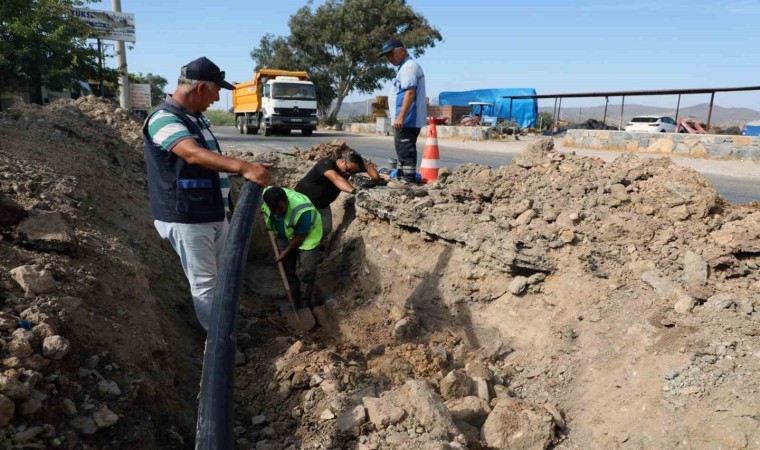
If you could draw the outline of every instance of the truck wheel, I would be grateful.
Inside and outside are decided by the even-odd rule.
[[[268,127],[267,128],[265,119],[262,117],[260,117],[259,122],[259,134],[260,134],[264,136],[268,136],[272,135],[272,131],[273,133],[272,127]]]
[[[249,122],[246,116],[242,121],[241,128],[241,133],[246,135],[251,134],[251,131],[249,126]]]
[[[243,134],[243,123],[244,119],[243,116],[238,116],[236,119],[236,128],[240,134]]]
[[[313,132],[313,130],[309,128],[310,129],[303,129],[301,130],[302,136],[307,137],[312,136]]]

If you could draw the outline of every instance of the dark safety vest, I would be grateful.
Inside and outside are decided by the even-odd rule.
[[[148,132],[148,124],[153,114],[161,110],[167,110],[181,120],[193,136],[198,145],[211,151],[201,129],[177,106],[170,103],[163,103],[146,119],[142,130],[148,177],[148,190],[152,215],[157,220],[176,223],[198,223],[221,222],[225,217],[224,203],[222,198],[219,174],[215,171],[196,165],[188,163],[173,152],[164,150],[152,142]]]
[[[288,208],[283,219],[287,241],[291,241],[295,234],[295,227],[302,214],[307,211],[311,211],[311,228],[306,238],[298,248],[302,250],[310,250],[315,248],[320,244],[322,237],[322,223],[321,216],[309,199],[305,195],[283,187],[288,200]],[[274,230],[270,217],[271,211],[266,203],[262,203],[261,209],[264,215],[267,229]],[[268,189],[267,187],[264,192]]]

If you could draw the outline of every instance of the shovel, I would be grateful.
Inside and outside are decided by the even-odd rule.
[[[316,325],[315,320],[309,308],[297,309],[295,304],[287,277],[281,261],[277,263],[280,275],[284,284],[285,289],[291,308],[291,312],[286,309],[281,311],[285,318],[289,326],[297,330],[304,331],[309,331]],[[273,232],[269,231],[269,235],[274,251],[275,257],[279,259],[280,253]]]

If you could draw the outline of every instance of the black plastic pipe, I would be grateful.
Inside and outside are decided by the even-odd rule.
[[[235,346],[236,339],[235,328],[247,251],[249,247],[251,232],[261,199],[261,187],[251,182],[246,182],[242,189],[240,198],[236,205],[221,260],[212,308],[205,348],[199,403],[196,440],[196,450],[226,450],[234,448],[233,385]]]

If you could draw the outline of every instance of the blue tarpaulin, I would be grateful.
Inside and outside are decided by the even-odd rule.
[[[458,92],[441,92],[439,96],[439,105],[468,106],[470,102],[485,102],[494,104],[496,108],[496,116],[507,120],[513,119],[521,128],[535,127],[538,114],[537,99],[517,99],[512,101],[512,106],[511,117],[509,116],[510,110],[510,99],[502,97],[517,96],[536,95],[535,89],[529,88],[506,88],[504,89],[486,89]]]
[[[742,135],[749,136],[760,136],[760,121],[752,121],[754,122],[747,123],[742,131]]]

